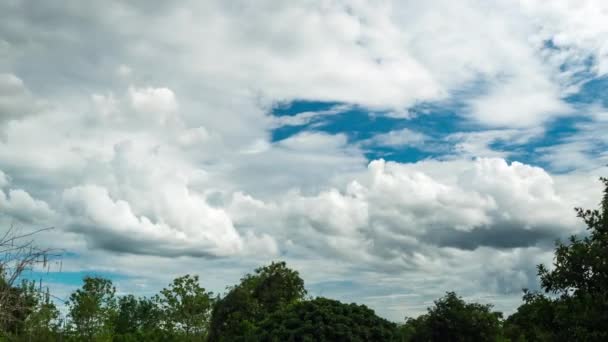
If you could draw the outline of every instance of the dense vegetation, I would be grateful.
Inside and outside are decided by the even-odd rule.
[[[538,273],[543,293],[524,291],[523,303],[512,316],[505,319],[489,305],[468,303],[452,292],[435,301],[426,314],[398,323],[393,323],[377,316],[374,311],[362,305],[348,304],[325,298],[309,298],[298,272],[288,268],[284,262],[275,262],[244,276],[238,284],[229,288],[224,296],[215,295],[200,286],[198,277],[188,275],[178,278],[153,298],[140,298],[130,295],[117,297],[111,280],[95,277],[85,277],[83,286],[71,294],[67,302],[67,320],[63,321],[49,293],[40,290],[35,283],[25,281],[18,286],[10,285],[4,270],[0,269],[0,341],[294,341],[608,341],[608,180],[603,178],[604,194],[599,210],[575,209],[588,228],[588,234],[581,238],[572,236],[567,243],[557,242],[553,268],[538,265]]]

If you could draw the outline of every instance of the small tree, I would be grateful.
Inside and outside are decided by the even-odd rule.
[[[35,311],[35,307],[41,294],[33,292],[43,290],[40,285],[38,289],[29,286],[27,282],[22,282],[25,272],[32,270],[39,266],[50,267],[50,260],[61,255],[59,250],[38,247],[33,238],[38,234],[53,228],[47,228],[25,233],[11,225],[7,231],[0,235],[0,334],[10,332],[14,333],[22,327],[29,314]]]

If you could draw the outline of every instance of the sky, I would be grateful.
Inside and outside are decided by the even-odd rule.
[[[466,299],[491,304],[509,315],[521,302],[522,288],[537,289],[536,264],[551,264],[554,240],[586,232],[573,207],[596,208],[602,190],[597,178],[608,173],[608,2],[600,0],[394,1],[220,1],[42,1],[12,0],[0,2],[0,224],[28,229],[56,227],[37,236],[37,244],[66,251],[50,270],[34,272],[62,299],[81,284],[84,274],[111,277],[120,294],[152,295],[180,274],[198,274],[204,287],[219,294],[256,267],[281,259],[300,272],[311,295],[368,305],[382,316],[395,321],[419,314],[447,291],[455,291]]]

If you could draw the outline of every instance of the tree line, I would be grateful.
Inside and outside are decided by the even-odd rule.
[[[537,266],[541,292],[523,291],[523,303],[507,319],[491,305],[467,302],[452,291],[434,302],[423,315],[396,323],[380,317],[366,305],[349,304],[326,298],[309,296],[298,272],[289,268],[284,262],[274,262],[245,275],[238,284],[228,287],[225,294],[217,295],[201,287],[198,276],[187,275],[174,279],[171,284],[152,297],[118,296],[111,280],[100,277],[85,277],[83,286],[72,293],[65,303],[67,319],[63,320],[50,293],[31,281],[15,284],[10,262],[0,263],[0,341],[608,341],[608,179],[601,178],[604,188],[600,208],[593,210],[576,209],[576,213],[588,227],[587,234],[581,237],[573,236],[566,242],[556,242],[553,267]],[[4,260],[11,250],[0,239],[0,248],[4,248]],[[33,257],[32,262],[41,261]]]

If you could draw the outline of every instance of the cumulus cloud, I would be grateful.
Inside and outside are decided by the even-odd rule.
[[[29,193],[22,189],[11,189],[3,190],[10,184],[10,178],[0,170],[0,213],[1,213],[13,219],[27,223],[39,223],[52,218],[54,212],[45,201],[38,199],[32,197]]]
[[[315,195],[304,195],[297,192],[288,193],[277,202],[266,202],[238,193],[233,198],[229,212],[238,225],[266,227],[274,235],[297,244],[302,243],[318,252],[322,250],[339,255],[357,254],[361,258],[401,259],[404,266],[415,260],[411,257],[417,254],[429,256],[429,246],[457,248],[471,250],[484,246],[496,248],[521,248],[540,245],[547,248],[556,236],[564,236],[580,231],[580,225],[575,220],[570,209],[575,205],[569,196],[558,191],[551,176],[541,169],[515,162],[509,164],[502,159],[480,159],[463,165],[457,162],[421,163],[405,166],[397,163],[372,161],[367,170],[342,188],[327,190]],[[454,177],[438,177],[437,170],[441,173],[451,173]],[[313,236],[324,236],[318,241],[310,241]],[[283,231],[283,227],[291,227],[290,231]]]
[[[180,197],[171,197],[170,201],[181,207],[181,217],[168,217],[169,223],[162,222],[154,223],[147,217],[134,214],[129,203],[123,200],[113,200],[105,188],[91,185],[68,188],[63,194],[63,199],[65,204],[75,220],[74,229],[87,234],[88,239],[100,247],[121,252],[151,254],[217,256],[223,256],[238,253],[242,248],[242,242],[239,235],[233,228],[229,218],[219,209],[210,208],[200,201],[193,207],[188,208],[189,203],[180,202]],[[170,224],[176,225],[174,229]]]

